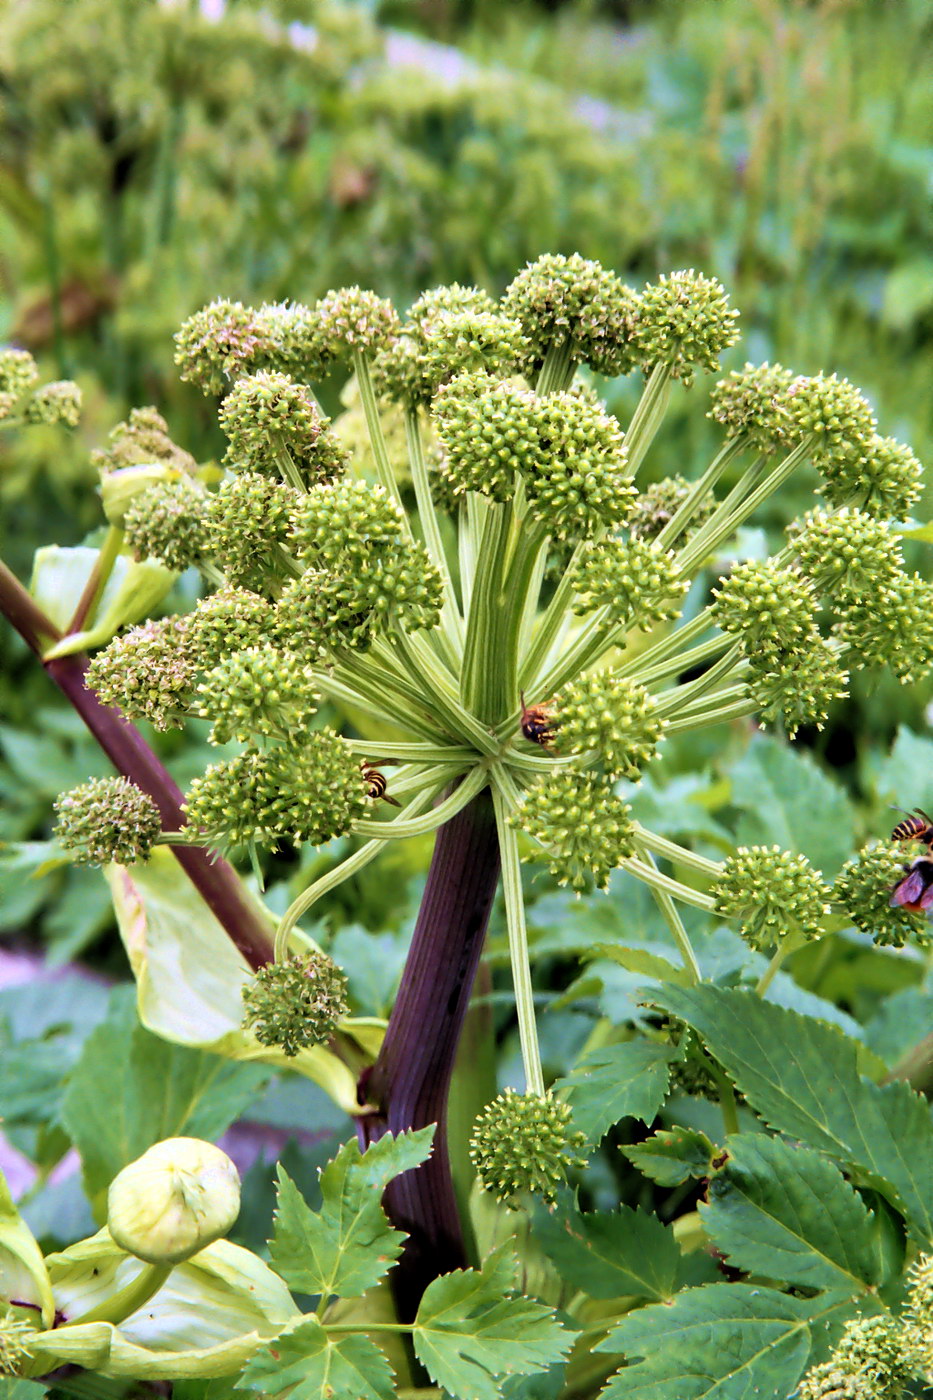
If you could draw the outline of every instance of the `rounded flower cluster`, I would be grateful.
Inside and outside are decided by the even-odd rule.
[[[443,598],[441,577],[421,542],[399,542],[391,551],[372,550],[355,556],[344,556],[345,568],[334,571],[312,568],[293,581],[281,594],[276,610],[277,635],[285,645],[301,651],[318,649],[323,646],[367,648],[375,636],[395,623],[407,631],[436,626]]]
[[[264,751],[248,750],[228,760],[209,766],[203,775],[192,782],[185,804],[188,826],[217,848],[276,845],[281,841],[318,846],[348,831],[367,806],[366,784],[345,740],[333,731],[321,729],[309,735],[300,749],[274,748]]]
[[[249,648],[232,653],[206,674],[197,688],[196,713],[214,722],[210,742],[222,744],[234,739],[245,741],[255,736],[274,737],[295,743],[305,735],[320,698],[314,687],[313,672],[298,655],[266,646]]]
[[[788,406],[788,393],[794,377],[791,372],[778,365],[765,364],[757,366],[747,363],[742,371],[735,371],[715,385],[710,396],[711,408],[708,416],[725,427],[730,437],[743,440],[758,452],[769,453],[788,446],[800,437],[800,430]]]
[[[911,449],[890,437],[885,438],[875,435],[870,440],[859,462],[860,503],[865,510],[881,519],[903,520],[908,517],[911,509],[919,499],[922,488],[922,466]]]
[[[107,501],[108,477],[128,467],[157,464],[187,475],[195,474],[197,464],[191,455],[172,441],[166,420],[151,406],[132,409],[127,420],[119,424],[110,432],[106,449],[93,449],[90,462],[102,473],[105,506]],[[114,520],[108,510],[108,518],[119,524],[119,518]]]
[[[634,333],[636,357],[647,371],[659,364],[665,365],[672,377],[680,379],[687,385],[691,384],[697,367],[716,371],[720,353],[740,338],[736,323],[738,312],[730,307],[727,293],[720,283],[690,269],[661,276],[658,281],[645,287],[640,296]]]
[[[220,408],[219,421],[230,443],[225,459],[236,471],[256,471],[278,479],[280,475],[279,459],[283,452],[289,454],[304,484],[328,480],[342,472],[346,464],[345,454],[337,439],[327,431],[329,421],[321,413],[308,387],[277,371],[262,371],[238,380]]]
[[[293,513],[302,498],[294,488],[257,473],[247,472],[223,482],[209,503],[206,526],[209,551],[230,582],[240,587],[260,591],[281,578],[286,566],[283,551],[288,543]]]
[[[312,951],[290,957],[284,961],[266,964],[243,989],[244,1022],[262,1045],[278,1047],[289,1058],[295,1057],[302,1049],[326,1043],[332,1035],[336,1025],[347,1013],[347,978],[333,961],[322,952]]]
[[[663,718],[657,713],[650,693],[634,680],[602,672],[584,676],[566,686],[559,695],[553,709],[553,727],[558,751],[573,754],[595,753],[609,775],[637,780],[642,769],[653,759],[664,728]]]
[[[172,616],[156,621],[148,621],[115,638],[91,660],[86,681],[104,703],[118,706],[132,719],[144,718],[161,730],[177,726],[191,699],[197,676],[197,668],[190,649],[189,618]]]
[[[370,353],[385,346],[398,331],[399,323],[397,314],[391,302],[357,286],[331,291],[316,304],[315,310],[318,320],[321,336],[331,355],[336,358],[354,352]]]
[[[908,1271],[908,1293],[907,1306],[901,1318],[904,1348],[912,1363],[929,1382],[933,1376],[933,1254],[925,1253],[919,1255]]]
[[[815,634],[815,599],[808,581],[791,569],[781,568],[770,562],[751,561],[736,566],[714,591],[713,616],[722,630],[740,638],[745,656],[776,655],[806,649]]]
[[[241,303],[218,299],[197,312],[185,321],[175,336],[175,361],[183,380],[196,384],[206,393],[220,393],[230,381],[242,375],[262,362],[269,345],[268,329],[257,312]]]
[[[608,606],[613,621],[620,624],[630,619],[641,630],[648,631],[656,624],[676,618],[689,585],[687,580],[678,576],[673,552],[659,549],[648,541],[636,538],[626,540],[611,538],[587,548],[578,565],[576,588],[579,600],[574,610],[581,613]]]
[[[837,511],[817,510],[809,512],[788,530],[791,547],[801,568],[823,592],[839,592],[842,599],[857,600],[872,593],[877,585],[885,580],[894,580],[901,570],[902,557],[898,542],[886,524],[855,508],[843,508]]]
[[[372,554],[397,547],[403,538],[404,516],[382,486],[347,477],[314,487],[296,502],[292,517],[290,545],[295,554],[305,562],[320,567],[351,567],[352,561],[360,561],[365,565]]]
[[[821,637],[815,630],[806,645],[791,652],[764,652],[750,657],[749,691],[760,708],[762,719],[782,725],[792,740],[801,726],[823,727],[833,704],[847,695],[848,673],[840,664],[837,644]]]
[[[853,501],[864,506],[860,484],[860,460],[875,437],[875,420],[870,406],[858,389],[844,378],[820,374],[812,377],[798,376],[788,390],[788,404],[800,437],[812,437],[811,458],[823,477],[822,491],[833,505],[846,505]]]
[[[208,500],[186,477],[180,480],[160,482],[137,495],[130,501],[123,518],[126,540],[139,560],[151,557],[180,572],[199,562],[205,550]]]
[[[933,583],[916,574],[899,573],[874,588],[869,596],[847,602],[841,619],[834,628],[836,636],[846,648],[847,658],[852,665],[863,667],[887,666],[903,684],[912,683],[924,676],[933,666]]]
[[[317,311],[302,303],[264,303],[255,314],[255,320],[265,344],[263,358],[264,366],[298,376],[304,382],[319,379],[326,372],[330,359],[320,317]]]
[[[0,1316],[0,1377],[14,1377],[19,1373],[20,1368],[30,1355],[30,1341],[36,1337],[37,1328],[32,1323],[8,1313]]]
[[[601,525],[615,526],[625,522],[637,494],[627,472],[623,435],[618,423],[588,396],[574,392],[556,393],[540,398],[531,391],[480,373],[460,376],[441,389],[435,401],[435,423],[445,455],[442,469],[455,492],[479,491],[501,501],[512,499],[516,471],[524,478],[529,510],[556,539],[587,537]]]
[[[0,398],[5,406],[9,404],[8,411],[39,382],[39,370],[33,357],[28,351],[12,347],[2,347],[0,351]]]
[[[599,263],[576,254],[570,256],[545,254],[527,265],[511,282],[503,297],[503,309],[521,324],[528,342],[524,368],[534,370],[540,366],[550,348],[564,348],[570,361],[587,364],[597,372],[610,376],[627,373],[634,365],[631,345],[633,329],[639,306],[639,295]]]
[[[57,820],[55,835],[64,849],[73,852],[76,862],[99,865],[113,862],[128,864],[147,859],[161,831],[160,813],[153,800],[132,783],[122,778],[104,778],[90,781],[60,796],[55,805]]]
[[[720,914],[741,919],[741,933],[750,946],[762,951],[771,949],[790,933],[800,933],[811,940],[821,936],[823,923],[830,910],[830,890],[805,856],[781,850],[777,845],[770,847],[741,847],[724,864],[719,878],[711,891]]]
[[[258,647],[268,643],[274,621],[273,607],[267,599],[245,588],[226,586],[200,601],[192,612],[178,621],[185,623],[191,664],[201,670],[207,670],[218,664],[231,652],[254,646]]]
[[[633,826],[629,806],[618,798],[605,778],[568,767],[557,767],[529,788],[513,816],[513,825],[542,846],[546,851],[550,873],[580,894],[593,884],[600,889],[606,889],[611,874],[621,862],[634,854]]]
[[[927,915],[891,903],[892,891],[905,876],[910,866],[905,863],[903,846],[893,842],[881,842],[861,851],[844,865],[835,880],[831,896],[855,926],[870,935],[879,946],[903,947],[909,940],[929,942]]]
[[[475,1121],[470,1146],[470,1155],[483,1189],[511,1208],[519,1209],[523,1194],[532,1193],[550,1204],[572,1168],[586,1166],[586,1159],[580,1156],[585,1144],[585,1136],[571,1127],[571,1107],[549,1094],[541,1095],[506,1089],[482,1111]]]
[[[906,1355],[899,1327],[891,1316],[882,1315],[855,1319],[847,1323],[842,1337],[828,1361],[811,1368],[804,1376],[796,1393],[797,1400],[865,1400],[901,1400],[912,1369],[910,1358]]]
[[[675,475],[651,484],[635,500],[628,522],[628,526],[631,537],[649,541],[655,539],[670,521],[692,490],[692,485],[683,476]],[[711,497],[707,497],[697,506],[687,530],[694,529],[708,519],[715,509],[715,502]]]
[[[52,425],[61,424],[71,427],[77,426],[80,420],[83,398],[81,388],[71,380],[61,380],[47,383],[34,391],[24,406],[24,418],[27,423]]]

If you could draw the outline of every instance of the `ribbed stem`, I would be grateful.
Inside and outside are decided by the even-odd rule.
[[[393,1133],[437,1123],[433,1154],[422,1166],[395,1179],[386,1190],[385,1204],[393,1223],[410,1235],[402,1257],[392,1276],[400,1319],[411,1322],[425,1287],[441,1273],[466,1266],[465,1251],[450,1169],[446,1138],[447,1099],[453,1065],[499,877],[499,850],[490,792],[485,790],[439,830],[407,961],[380,1055],[361,1087],[361,1095],[380,1107],[357,1122],[363,1144]]]

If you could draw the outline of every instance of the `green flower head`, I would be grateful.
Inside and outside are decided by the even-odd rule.
[[[666,365],[672,377],[680,379],[688,386],[692,381],[697,367],[715,372],[722,351],[735,343],[740,335],[735,324],[739,313],[730,307],[726,291],[720,283],[692,270],[667,274],[643,289],[639,301],[634,336],[637,358],[647,371],[657,364]]]
[[[247,472],[224,481],[209,502],[206,524],[207,551],[224,572],[230,584],[261,593],[287,575],[289,562],[286,552],[294,513],[302,497],[290,486],[257,473]]]
[[[513,817],[513,825],[543,847],[551,875],[580,894],[594,885],[601,890],[607,888],[612,871],[635,853],[630,807],[619,799],[606,777],[590,772],[581,772],[571,767],[557,767],[527,790]]]
[[[897,1323],[889,1315],[853,1319],[847,1323],[844,1332],[829,1361],[811,1368],[804,1376],[796,1393],[798,1400],[863,1400],[902,1400],[912,1368]]]
[[[324,953],[312,951],[283,961],[266,964],[243,989],[245,1023],[262,1045],[279,1047],[287,1057],[294,1058],[302,1049],[327,1043],[337,1024],[347,1014],[347,979],[341,970]]]
[[[550,348],[563,348],[571,361],[587,364],[597,372],[610,376],[625,374],[633,367],[632,334],[639,307],[638,295],[596,261],[574,254],[569,256],[545,254],[527,265],[514,279],[503,296],[503,309],[520,323],[529,344],[523,367],[533,371],[541,364]]]
[[[399,329],[398,315],[390,302],[358,286],[354,286],[330,292],[316,304],[315,311],[319,321],[322,339],[333,358],[342,358],[353,352],[371,353],[387,345]]]
[[[262,371],[238,381],[221,406],[220,423],[230,442],[225,460],[234,470],[267,474],[278,480],[282,455],[287,453],[304,484],[327,480],[343,472],[347,458],[337,439],[327,431],[329,421],[321,413],[308,387],[277,371]]]
[[[771,949],[791,933],[798,933],[809,939],[820,938],[829,908],[830,891],[804,855],[783,851],[776,846],[741,847],[724,864],[721,875],[712,890],[718,912],[741,919],[741,934],[752,947],[764,951]]]
[[[788,396],[793,379],[792,373],[781,366],[766,364],[759,366],[748,364],[740,371],[732,371],[728,377],[718,382],[712,390],[710,417],[725,427],[730,437],[741,439],[757,451],[767,453],[786,448],[801,436],[800,429],[789,407]]]
[[[606,606],[613,621],[621,624],[631,620],[632,625],[646,632],[661,622],[674,620],[678,616],[689,582],[678,576],[674,554],[636,537],[627,541],[614,537],[589,546],[578,562],[575,611],[582,613]]]
[[[76,861],[97,865],[113,862],[128,864],[147,859],[161,831],[161,818],[155,802],[135,785],[122,778],[107,778],[90,781],[62,795],[55,804],[57,819],[55,834],[63,848],[73,853]]]
[[[296,744],[306,736],[320,697],[315,688],[313,672],[299,656],[266,645],[232,653],[206,674],[197,688],[196,713],[214,722],[210,742],[222,744],[234,739],[246,741],[256,736],[272,737]]]
[[[571,1127],[571,1107],[549,1094],[539,1095],[507,1089],[484,1109],[475,1122],[470,1145],[470,1155],[483,1189],[511,1208],[518,1209],[525,1194],[530,1192],[550,1204],[572,1168],[586,1166],[586,1161],[580,1155],[585,1145],[585,1136]]]
[[[808,581],[792,570],[781,568],[770,562],[753,561],[735,566],[713,591],[714,599],[713,611],[716,622],[725,631],[738,637],[747,656],[767,654],[792,653],[809,645],[815,633],[814,613],[815,601]]]
[[[33,391],[24,408],[25,422],[52,425],[60,424],[70,427],[76,427],[80,421],[83,399],[80,387],[71,380],[61,380],[48,383]]]
[[[653,758],[664,729],[664,719],[657,713],[651,696],[645,688],[629,678],[613,676],[609,671],[584,676],[566,686],[557,697],[553,710],[553,731],[558,752],[572,754],[593,753],[610,775],[625,777],[636,782],[642,770]]]
[[[833,885],[832,897],[855,926],[872,937],[879,946],[903,947],[908,941],[928,943],[931,937],[926,915],[891,903],[892,893],[908,872],[903,846],[893,842],[880,842],[864,849],[844,864]]]
[[[175,361],[182,379],[198,385],[204,393],[221,393],[230,382],[262,364],[269,348],[269,328],[255,310],[240,303],[219,299],[189,317],[175,336]]]
[[[197,670],[190,646],[190,617],[172,617],[144,623],[115,638],[91,660],[86,681],[104,703],[117,706],[133,719],[145,719],[161,730],[178,726],[194,692]]]
[[[208,499],[186,477],[179,480],[161,482],[148,488],[130,501],[123,518],[127,544],[133,549],[138,560],[151,557],[180,572],[199,562],[205,550],[207,531]]]

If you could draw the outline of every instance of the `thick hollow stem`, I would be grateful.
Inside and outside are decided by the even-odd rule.
[[[360,1092],[379,1109],[359,1119],[359,1133],[364,1144],[384,1135],[437,1123],[434,1151],[426,1163],[391,1182],[384,1201],[393,1223],[410,1235],[393,1280],[401,1320],[412,1321],[425,1286],[440,1274],[464,1266],[466,1261],[446,1142],[446,1110],[451,1074],[499,876],[499,848],[491,799],[487,789],[440,828],[403,977],[380,1054]]]

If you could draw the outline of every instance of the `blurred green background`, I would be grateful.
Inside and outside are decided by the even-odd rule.
[[[500,291],[524,262],[547,250],[598,257],[636,285],[674,267],[693,266],[724,280],[742,314],[743,338],[726,365],[775,357],[802,373],[840,371],[870,395],[882,430],[930,456],[933,350],[933,90],[930,85],[933,14],[926,0],[553,0],[549,4],[472,0],[230,0],[199,5],[183,0],[4,0],[0,5],[0,338],[34,351],[47,377],[76,376],[86,393],[86,413],[76,433],[47,427],[5,437],[0,445],[0,553],[25,579],[37,544],[78,542],[101,521],[90,453],[134,404],[158,404],[176,440],[203,461],[221,450],[214,405],[176,379],[171,336],[184,317],[211,298],[312,300],[330,287],[358,281],[406,306],[424,287],[457,279]],[[0,687],[0,839],[18,843],[47,835],[50,798],[106,765],[7,629]],[[873,774],[901,724],[921,728],[928,692],[859,676],[825,732],[804,735],[875,828]],[[62,960],[89,946],[111,921],[102,881],[92,872],[60,871],[37,882],[22,848],[6,854],[0,929],[39,929]],[[677,396],[645,471],[648,478],[701,471],[715,440],[701,382]],[[715,794],[727,749],[670,747],[666,772],[698,771]],[[190,735],[158,740],[182,781],[204,765],[205,746]],[[814,481],[802,476],[759,524],[774,532],[809,501]],[[343,895],[349,913],[374,927],[388,916],[374,888]],[[635,381],[600,386],[623,419],[639,391]],[[425,857],[418,848],[398,856],[401,887]],[[324,387],[330,409],[338,412],[340,383]],[[186,579],[173,605],[190,605]],[[908,563],[926,569],[919,545]]]

